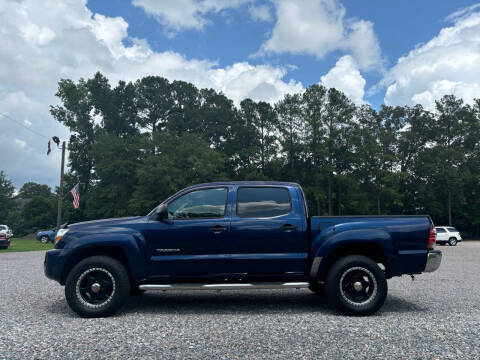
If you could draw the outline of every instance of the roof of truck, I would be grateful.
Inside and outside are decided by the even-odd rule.
[[[292,182],[269,181],[227,181],[223,182],[215,182],[196,184],[189,187],[188,188],[202,187],[209,186],[233,185],[251,185],[255,186],[262,185],[267,185],[273,186],[271,185],[284,186],[295,186],[299,187],[299,184]]]

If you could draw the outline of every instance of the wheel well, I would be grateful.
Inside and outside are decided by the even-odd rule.
[[[391,278],[391,273],[389,264],[387,258],[383,249],[379,244],[375,243],[363,242],[358,243],[342,245],[329,254],[324,265],[321,270],[319,277],[321,281],[325,280],[329,269],[337,260],[343,257],[351,255],[361,255],[367,257],[371,259],[377,263],[383,265],[385,272],[386,278]]]
[[[106,246],[98,247],[94,247],[88,247],[80,250],[73,254],[72,256],[65,265],[62,274],[60,283],[64,285],[67,277],[69,273],[76,264],[85,259],[92,256],[108,256],[117,260],[125,267],[129,276],[132,280],[131,271],[128,260],[124,251],[121,247],[110,246]]]

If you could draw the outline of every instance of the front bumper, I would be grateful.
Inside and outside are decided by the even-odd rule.
[[[54,249],[46,252],[45,256],[44,265],[44,272],[47,277],[53,280],[57,280],[60,284],[62,280],[62,272],[67,259],[65,252],[61,249]]]
[[[442,252],[438,250],[429,250],[427,257],[427,260],[424,272],[433,272],[437,270],[440,266],[442,259]]]

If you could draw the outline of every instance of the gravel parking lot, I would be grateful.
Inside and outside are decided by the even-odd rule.
[[[438,272],[418,276],[413,283],[409,276],[389,280],[389,295],[383,308],[374,316],[363,318],[341,316],[331,311],[325,302],[306,290],[274,290],[147,293],[140,297],[131,298],[124,310],[115,317],[99,319],[80,319],[69,309],[64,298],[63,287],[43,276],[43,252],[12,253],[0,254],[0,358],[10,359],[95,358],[163,358],[286,359],[335,358],[370,359],[400,358],[417,359],[480,359],[480,242],[464,242],[455,247],[437,247],[445,253],[442,265]]]

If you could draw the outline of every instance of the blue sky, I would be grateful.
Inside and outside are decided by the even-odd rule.
[[[195,29],[185,29],[177,32],[174,37],[168,36],[163,25],[141,8],[128,1],[109,2],[102,0],[89,0],[87,5],[92,11],[113,17],[122,16],[129,24],[128,32],[130,36],[147,39],[151,47],[158,52],[173,50],[191,58],[216,60],[221,68],[236,62],[247,61],[254,64],[270,63],[276,65],[294,64],[297,68],[285,76],[286,80],[292,79],[303,82],[304,87],[319,82],[321,76],[329,71],[344,52],[335,51],[320,59],[308,54],[290,54],[286,53],[256,58],[251,57],[266,40],[274,25],[274,19],[270,22],[255,22],[249,15],[250,2],[238,8],[207,16],[211,23],[199,31]],[[356,0],[345,0],[341,2],[346,11],[346,16],[370,21],[373,23],[387,67],[394,65],[399,57],[406,54],[418,45],[429,41],[443,28],[449,25],[446,17],[458,10],[475,4],[475,1],[461,0],[424,0],[420,1],[410,0],[395,1],[375,0],[362,1]],[[376,84],[381,80],[383,74],[375,71],[361,73],[367,82],[366,89]],[[384,93],[382,89],[364,98],[376,108],[384,103]],[[271,12],[274,18],[275,10],[272,5]],[[268,1],[258,3],[270,5]]]
[[[46,157],[46,141],[54,135],[67,140],[70,131],[53,119],[49,112],[50,106],[60,104],[55,95],[59,79],[68,78],[77,81],[81,78],[90,78],[97,70],[106,75],[113,86],[120,80],[133,81],[147,75],[163,76],[170,80],[190,81],[200,88],[213,88],[226,94],[237,106],[244,97],[275,103],[288,93],[301,92],[310,85],[317,83],[343,90],[357,105],[368,103],[377,109],[382,105],[422,105],[429,110],[435,111],[435,100],[446,94],[453,94],[469,103],[480,96],[480,2],[461,0],[231,0],[41,0],[2,0],[0,6],[0,112],[15,120],[0,116],[0,170],[4,171],[17,188],[27,181],[49,184],[53,188],[58,182],[60,154],[56,149]]]

